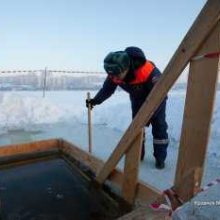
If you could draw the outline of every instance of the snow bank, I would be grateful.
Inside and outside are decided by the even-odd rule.
[[[0,132],[15,129],[28,129],[32,126],[38,124],[51,124],[63,121],[71,121],[86,124],[87,122],[87,110],[85,107],[86,91],[65,91],[61,92],[47,92],[46,98],[42,98],[42,92],[10,92],[0,93]],[[120,91],[117,92],[109,99],[101,105],[95,107],[92,114],[93,125],[105,125],[110,128],[124,132],[130,123],[131,121],[131,111],[129,98],[126,93]],[[179,142],[183,116],[185,93],[184,89],[170,92],[167,104],[167,119],[169,126],[170,141],[174,144]],[[212,148],[209,150],[214,153],[220,154],[220,153],[216,152],[217,143],[216,139],[220,138],[220,129],[218,125],[220,124],[220,113],[219,109],[220,105],[220,93],[218,92],[216,105],[212,122],[212,131],[211,136]],[[96,92],[93,91],[91,95],[93,97]]]
[[[48,124],[55,123],[60,121],[65,120],[65,111],[55,104],[46,99],[41,98],[37,96],[36,97],[32,94],[31,96],[20,94],[16,92],[8,93],[1,94],[0,99],[0,133],[8,130],[21,129],[30,129],[32,125],[41,124]]]

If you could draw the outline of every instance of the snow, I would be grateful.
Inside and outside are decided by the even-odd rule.
[[[195,197],[184,205],[175,211],[173,215],[173,220],[215,220],[219,219],[220,209],[219,189],[219,185],[215,185],[208,190],[200,193]]]
[[[63,111],[55,105],[51,104],[45,100],[34,97],[22,97],[21,95],[13,93],[6,93],[2,98],[0,107],[1,107],[0,115],[1,127],[14,128],[24,128],[28,125],[44,123],[53,123],[61,119],[63,114]]]
[[[87,110],[85,106],[85,102],[87,91],[55,91],[47,92],[45,98],[42,98],[42,92],[33,92],[21,91],[19,92],[0,92],[0,145],[32,141],[41,139],[56,138],[61,137],[76,144],[84,150],[88,150],[87,135]],[[122,91],[116,91],[114,95],[101,105],[95,106],[92,112],[93,132],[93,154],[102,159],[107,160],[131,121],[131,116],[130,103],[128,95]],[[167,104],[167,119],[169,126],[170,145],[168,149],[168,157],[166,163],[166,167],[163,171],[155,169],[154,164],[154,159],[152,155],[152,141],[151,128],[146,128],[147,134],[147,141],[146,148],[147,154],[145,160],[141,163],[139,177],[150,184],[162,190],[172,186],[175,174],[175,169],[178,152],[178,148],[182,123],[185,97],[185,90],[172,90],[169,94],[169,98]],[[220,91],[218,91],[212,123],[212,127],[203,182],[203,186],[217,177],[220,166],[219,137],[220,139]],[[123,167],[123,159],[119,164],[120,169]],[[91,91],[91,97],[95,95],[96,91]]]

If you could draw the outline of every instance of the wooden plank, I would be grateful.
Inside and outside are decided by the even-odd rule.
[[[0,169],[4,169],[12,166],[16,166],[24,164],[30,163],[41,160],[45,160],[55,158],[59,156],[59,152],[57,148],[55,149],[46,150],[41,152],[36,152],[21,154],[11,156],[1,157],[0,160]]]
[[[198,168],[193,167],[188,170],[188,171],[184,173],[184,177],[183,175],[181,180],[182,184],[183,185],[176,185],[173,187],[181,199],[182,200],[185,202],[189,200],[188,198],[191,198],[199,192],[200,192],[200,186],[201,180],[203,173],[203,169],[198,167]],[[181,187],[186,186],[183,188]],[[183,193],[183,197],[182,195]]]
[[[175,187],[179,195],[185,201],[187,201],[193,197],[195,192],[195,188],[198,188],[201,184],[202,177],[210,130],[211,122],[218,79],[219,61],[219,57],[214,58],[206,58],[199,60],[192,61],[190,65],[190,70],[189,74],[187,92],[182,131],[181,137],[179,154],[176,173],[175,183]],[[210,35],[208,39],[197,53],[197,55],[201,55],[213,52],[220,52],[220,22]],[[193,178],[195,170],[200,170],[196,176],[198,178]],[[192,170],[191,174],[188,175],[189,170]]]
[[[64,153],[72,157],[76,160],[81,161],[81,162],[89,167],[97,174],[103,166],[104,162],[92,155],[80,149],[75,145],[64,140],[62,140],[62,144],[63,146],[61,148]],[[141,181],[140,180],[137,184],[137,188],[136,197],[139,203],[149,204],[149,202],[151,202],[155,200],[155,198],[161,197],[162,193],[162,192],[157,189],[156,188],[145,183]],[[113,183],[120,187],[122,186],[124,175],[119,169],[114,169],[108,179],[109,180]]]
[[[124,171],[124,175],[122,187],[122,196],[129,204],[133,204],[135,198],[136,192],[136,188],[138,180],[139,169],[140,157],[142,144],[143,138],[143,129],[142,129],[138,136],[135,139],[131,147],[127,153],[126,152]]]
[[[149,207],[145,206],[144,207],[140,207],[125,215],[119,218],[116,219],[119,220],[170,220],[173,218],[169,216],[169,212],[166,210],[161,210],[160,212],[152,210]]]
[[[64,140],[62,140],[62,146],[61,148],[64,153],[70,156],[71,156],[77,160],[82,162],[83,163],[87,166],[89,167],[96,173],[98,172],[103,163],[102,161],[91,154],[86,152],[82,150],[78,147],[75,145]]]
[[[92,153],[92,126],[91,113],[92,109],[90,104],[88,107],[88,145],[89,153]],[[90,92],[88,92],[87,95],[87,100],[90,100],[91,99],[90,94]]]
[[[114,168],[125,152],[127,151],[135,137],[137,136],[139,131],[144,127],[167,94],[169,90],[173,85],[192,57],[196,52],[202,44],[206,38],[215,26],[219,19],[220,11],[220,0],[209,0],[206,4],[198,17],[185,37],[177,50],[166,68],[161,78],[155,86],[148,97],[122,138],[96,178],[97,182],[101,184],[103,183]]]
[[[16,155],[28,153],[38,152],[42,152],[48,150],[57,148],[59,144],[59,140],[57,139],[53,139],[49,140],[45,140],[28,143],[23,144],[9,145],[0,147],[0,158],[3,157],[11,156]]]
[[[135,201],[139,204],[149,205],[151,202],[158,201],[164,201],[162,202],[166,203],[162,194],[162,191],[161,191],[155,187],[146,183],[146,182],[139,180],[137,184],[137,188],[136,192]]]

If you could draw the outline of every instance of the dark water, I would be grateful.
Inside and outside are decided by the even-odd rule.
[[[67,164],[63,159],[57,158],[58,159],[42,160],[34,163],[21,165],[0,170],[0,186],[1,208],[1,219],[8,220],[74,220],[89,220],[114,219],[119,216],[119,213],[117,203],[91,185],[89,180],[81,175],[76,167],[75,168]]]

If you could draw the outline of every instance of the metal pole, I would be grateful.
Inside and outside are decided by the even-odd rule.
[[[89,153],[92,153],[92,132],[91,117],[91,107],[89,104],[88,109],[88,143]],[[91,97],[90,96],[90,92],[88,92],[87,94],[87,98],[89,101]]]
[[[44,76],[43,89],[43,99],[45,96],[46,86],[47,72],[47,68],[46,66],[44,72]]]

